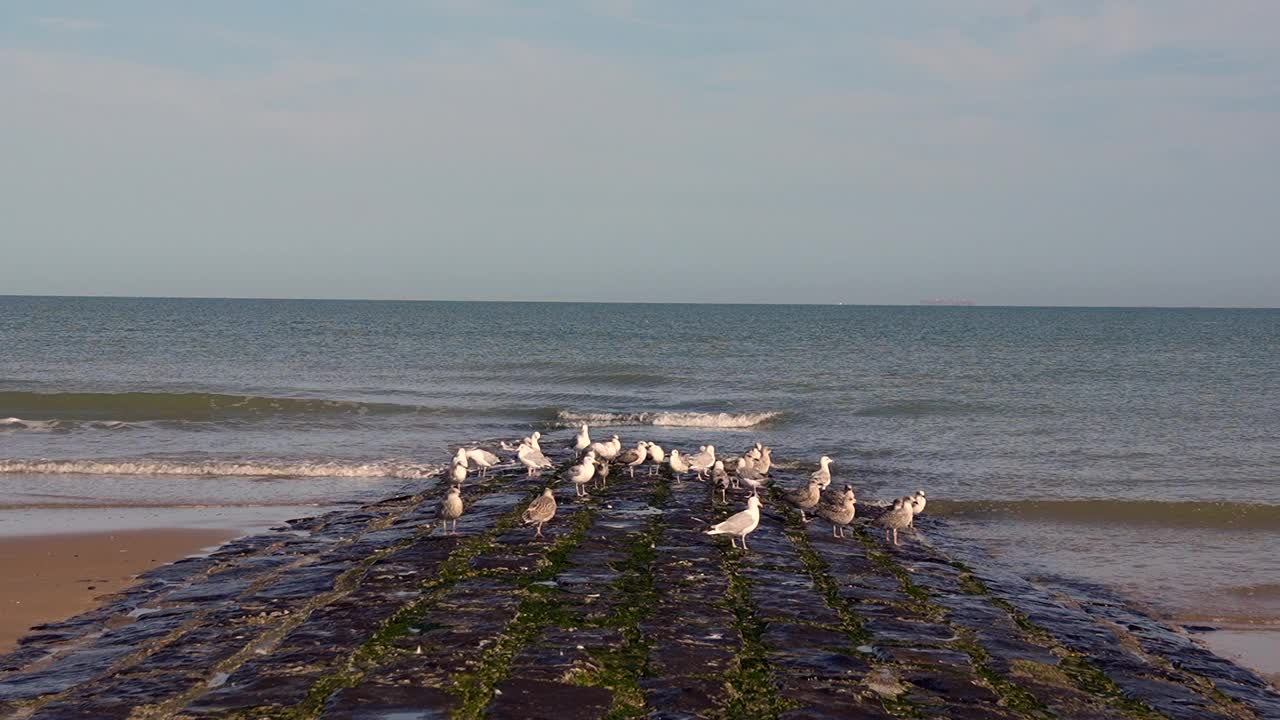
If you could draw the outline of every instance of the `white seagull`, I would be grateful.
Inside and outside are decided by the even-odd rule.
[[[580,455],[586,451],[592,444],[589,433],[588,425],[584,423],[581,426],[575,437],[574,447],[575,453]]]
[[[480,448],[475,448],[466,451],[466,457],[479,468],[479,475],[486,475],[489,469],[500,462],[498,456],[490,452]]]
[[[648,443],[647,448],[650,465],[650,475],[656,474],[663,463],[665,459],[665,452],[662,447],[655,443]]]
[[[576,494],[579,496],[587,495],[585,488],[585,484],[591,481],[594,477],[596,472],[595,457],[592,453],[588,453],[579,464],[572,466],[564,475],[575,484]]]
[[[704,532],[709,535],[726,534],[731,535],[731,542],[736,549],[737,546],[735,538],[741,538],[743,549],[747,549],[746,536],[756,529],[760,521],[759,498],[755,494],[747,498],[747,508],[733,515]]]
[[[688,458],[689,469],[697,473],[701,479],[707,471],[714,466],[716,460],[715,453],[715,449],[713,445],[701,446],[699,453]]]
[[[543,469],[552,467],[553,465],[549,459],[536,447],[528,444],[522,444],[517,451],[517,457],[522,464],[527,468],[527,474],[531,476],[537,471]]]
[[[819,469],[811,474],[810,479],[818,482],[823,491],[831,484],[831,477],[830,466],[833,462],[830,457],[823,455],[819,461]]]
[[[678,449],[673,449],[670,453],[668,460],[668,464],[677,482],[682,481],[682,477],[690,471],[690,467],[685,457],[681,455]]]

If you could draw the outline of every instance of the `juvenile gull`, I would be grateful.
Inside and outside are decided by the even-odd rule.
[[[486,475],[488,470],[499,462],[499,457],[490,452],[480,448],[474,448],[466,451],[466,457],[479,468],[479,475]]]
[[[786,496],[787,501],[796,507],[800,510],[802,522],[807,522],[805,511],[811,509],[817,505],[821,496],[820,486],[817,480],[811,478],[805,487],[790,491]]]
[[[629,476],[634,478],[634,473],[635,467],[644,463],[647,457],[646,443],[643,441],[639,441],[635,448],[631,448],[619,454],[616,458],[617,462],[628,467]]]
[[[722,502],[727,502],[726,492],[730,485],[730,478],[725,470],[723,461],[717,460],[712,467],[711,475],[713,491],[719,488]]]
[[[817,510],[818,514],[832,523],[833,537],[845,538],[844,528],[852,522],[856,513],[856,497],[851,486],[846,485],[843,494],[837,503],[824,503]]]
[[[731,535],[731,542],[735,548],[737,547],[735,538],[741,538],[743,550],[747,550],[746,536],[756,529],[760,521],[759,498],[755,494],[747,498],[747,508],[733,515],[704,532],[709,535],[726,534]]]
[[[450,534],[456,534],[457,519],[463,514],[463,504],[460,494],[460,488],[455,485],[450,487],[439,506],[437,516],[442,522],[442,527],[448,529],[450,520],[454,521]]]
[[[603,488],[607,487],[607,482],[611,468],[610,463],[596,459],[595,462],[598,470],[597,475],[599,482],[599,487]]]
[[[824,490],[831,484],[831,477],[830,466],[832,462],[831,458],[824,455],[819,459],[819,469],[810,475],[811,480],[815,480],[820,484],[820,488]]]
[[[540,450],[533,446],[523,443],[517,451],[517,457],[522,464],[527,468],[527,474],[531,476],[537,471],[545,468],[549,468],[553,466],[551,462]]]
[[[665,460],[665,451],[661,446],[655,443],[648,443],[647,448],[650,465],[650,475],[656,474]]]
[[[690,467],[685,457],[681,455],[678,449],[673,449],[670,453],[668,461],[669,466],[677,482],[682,481],[683,475],[690,471]]]
[[[586,483],[591,481],[594,477],[596,473],[595,457],[589,452],[579,464],[573,466],[566,472],[565,476],[575,484],[575,488],[577,496],[583,496],[587,494],[584,487]]]
[[[543,493],[531,503],[522,515],[522,520],[525,525],[536,525],[535,537],[542,537],[542,527],[554,517],[557,507],[551,488],[544,488]]]
[[[900,498],[895,500],[892,508],[878,519],[876,523],[886,529],[886,540],[892,539],[894,545],[898,545],[897,531],[908,526],[912,518],[911,506]]]

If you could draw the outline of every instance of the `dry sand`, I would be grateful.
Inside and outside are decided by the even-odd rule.
[[[99,597],[121,590],[134,582],[137,575],[151,568],[172,562],[242,534],[233,530],[197,529],[147,529],[78,534],[0,537],[0,653],[11,651],[18,639],[36,625],[69,617],[94,607]]]

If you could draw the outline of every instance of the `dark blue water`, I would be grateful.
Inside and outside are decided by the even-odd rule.
[[[871,499],[925,488],[959,531],[1042,570],[1094,573],[1152,597],[1182,585],[1208,562],[1233,567],[1213,582],[1240,588],[1280,581],[1276,560],[1243,558],[1280,548],[1280,310],[1226,310],[348,302],[4,297],[0,306],[0,494],[12,505],[99,496],[147,482],[209,502],[260,501],[263,481],[279,503],[379,492],[428,473],[461,441],[521,436],[536,428],[555,439],[582,418],[631,440],[737,449],[759,440],[777,448],[776,457],[801,464],[832,455],[837,475]],[[1280,617],[1280,586],[1262,592]],[[1190,542],[1206,548],[1203,555],[1176,549]],[[1104,550],[1118,536],[1126,551]]]

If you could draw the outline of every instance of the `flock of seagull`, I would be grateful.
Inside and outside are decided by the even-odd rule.
[[[739,456],[718,457],[714,445],[701,446],[696,453],[686,455],[673,448],[668,454],[659,444],[642,440],[625,449],[616,433],[609,440],[592,442],[588,425],[582,424],[571,445],[577,460],[559,476],[573,483],[577,497],[588,496],[587,484],[595,488],[606,487],[613,465],[625,468],[631,478],[638,467],[646,467],[649,475],[657,474],[663,466],[668,467],[676,484],[692,473],[726,503],[728,489],[749,489],[745,509],[704,530],[708,535],[728,535],[735,549],[739,540],[746,551],[746,537],[759,526],[761,502],[760,491],[771,483],[770,472],[774,465],[770,448],[758,443]],[[832,537],[841,538],[857,514],[857,499],[852,487],[846,483],[841,491],[831,487],[833,459],[824,455],[804,486],[784,492],[784,499],[799,510],[803,523],[811,512],[832,524]],[[443,528],[456,532],[457,522],[464,512],[460,489],[473,465],[480,477],[502,461],[496,454],[480,448],[457,448],[449,473],[451,484],[439,505],[438,516]],[[898,498],[875,521],[896,546],[898,531],[912,526],[914,517],[924,511],[927,500],[923,489],[912,495]],[[515,458],[532,476],[555,466],[540,447],[541,433],[535,432],[515,445]],[[522,512],[522,523],[535,528],[535,537],[543,537],[542,528],[556,516],[557,504],[550,486]]]

